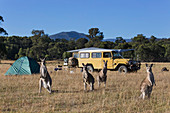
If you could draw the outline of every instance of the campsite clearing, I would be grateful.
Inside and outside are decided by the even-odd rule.
[[[166,113],[170,111],[170,86],[169,82],[170,80],[170,76],[169,72],[161,72],[161,67],[166,67],[170,70],[170,63],[154,63],[153,70],[155,77],[156,85],[153,89],[150,99],[143,100],[139,100],[138,98],[140,94],[139,87],[141,82],[146,76],[146,71],[144,63],[141,65],[141,69],[136,73],[129,73],[125,75],[121,75],[117,72],[113,71],[108,71],[108,81],[105,90],[102,84],[99,89],[96,81],[94,85],[95,90],[91,92],[89,91],[83,92],[83,86],[82,75],[79,69],[65,69],[58,71],[53,71],[58,61],[54,61],[53,63],[47,63],[47,67],[53,81],[52,88],[54,92],[50,94],[43,88],[41,94],[38,93],[38,88],[39,74],[28,75],[18,76],[6,76],[4,75],[10,66],[11,61],[2,61],[2,64],[0,64],[0,112],[132,112],[166,112]],[[97,75],[97,71],[93,73],[95,80]]]

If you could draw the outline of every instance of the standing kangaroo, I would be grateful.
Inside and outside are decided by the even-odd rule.
[[[152,72],[152,68],[153,64],[152,63],[149,67],[148,64],[146,64],[147,77],[141,82],[140,89],[141,93],[142,93],[139,98],[145,99],[145,95],[149,95],[148,96],[149,99],[152,91],[153,85],[157,86],[156,85],[155,80],[154,81],[154,76]]]
[[[52,80],[47,70],[45,63],[45,58],[43,59],[39,59],[41,60],[40,73],[39,87],[39,93],[41,93],[41,89],[43,86],[46,90],[47,89],[48,92],[51,93],[51,90]]]
[[[90,89],[91,91],[94,90],[94,84],[95,80],[93,76],[88,72],[87,65],[84,65],[84,63],[82,63],[83,67],[83,73],[82,71],[83,75],[82,73],[83,77],[84,89],[85,91],[87,88],[87,84],[91,85],[90,86]]]
[[[104,61],[103,59],[104,65],[104,66],[102,70],[100,71],[98,76],[97,77],[98,85],[100,88],[100,83],[103,82],[104,82],[104,86],[106,87],[107,73],[107,62],[109,61]]]

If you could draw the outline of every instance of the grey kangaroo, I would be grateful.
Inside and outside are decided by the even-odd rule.
[[[46,90],[47,88],[47,90],[50,94],[52,90],[51,91],[52,80],[47,70],[45,63],[45,57],[44,59],[40,59],[41,61],[40,70],[40,74],[39,87],[39,93],[41,93],[41,89],[43,86]]]
[[[87,65],[84,65],[84,63],[82,63],[83,67],[83,73],[82,71],[83,75],[82,73],[83,77],[84,89],[85,91],[87,88],[87,84],[91,85],[90,86],[90,89],[91,91],[94,90],[94,84],[95,80],[93,76],[88,72]]]
[[[97,77],[98,85],[100,88],[100,83],[103,82],[104,82],[104,86],[106,87],[107,73],[107,62],[109,61],[104,61],[103,59],[104,65],[104,66],[102,70],[100,71],[98,76]]]
[[[148,64],[146,64],[147,77],[141,82],[140,88],[141,94],[139,98],[145,99],[145,95],[149,96],[148,97],[149,99],[152,91],[153,85],[157,86],[156,85],[155,80],[154,81],[154,76],[152,72],[152,68],[153,64],[152,63],[149,67]]]

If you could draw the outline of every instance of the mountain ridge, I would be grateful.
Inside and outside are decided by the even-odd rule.
[[[49,36],[50,38],[55,40],[56,39],[67,39],[65,40],[75,39],[76,40],[80,38],[84,38],[89,39],[85,36],[87,35],[83,33],[79,33],[75,31],[71,31],[69,32],[62,32],[55,34]]]
[[[73,39],[78,40],[80,38],[84,38],[88,39],[89,38],[85,35],[87,34],[77,32],[75,31],[70,31],[66,32],[60,32],[49,36],[50,38],[54,40],[59,39],[64,39],[68,40]],[[115,42],[116,38],[114,39],[108,39],[110,38],[106,39],[105,38],[101,41],[108,41]],[[131,42],[131,39],[123,39],[127,41],[125,42]]]

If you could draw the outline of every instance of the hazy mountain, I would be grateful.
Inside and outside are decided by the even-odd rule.
[[[106,41],[115,42],[117,40],[115,39],[104,39],[101,41]],[[123,39],[127,42],[131,42],[133,40],[129,39]]]
[[[84,38],[88,39],[84,33],[79,33],[75,31],[71,31],[69,32],[62,32],[52,35],[49,36],[50,38],[55,40],[56,39],[64,39],[69,40],[73,38],[76,40],[80,38]]]
[[[69,32],[62,32],[52,35],[49,36],[50,38],[55,40],[56,39],[64,39],[69,40],[74,38],[76,40],[80,38],[84,38],[89,39],[85,36],[87,35],[83,33],[79,33],[75,31],[71,31]],[[115,42],[116,39],[104,39],[101,41],[108,41]],[[123,39],[127,41],[125,42],[131,42],[131,39]]]

